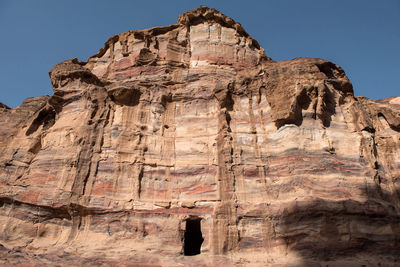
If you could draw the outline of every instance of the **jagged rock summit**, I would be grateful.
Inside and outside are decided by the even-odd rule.
[[[111,37],[100,51],[85,63],[72,58],[57,65],[49,72],[55,94],[50,97],[29,98],[19,107],[12,109],[0,104],[0,263],[4,266],[26,265],[47,266],[59,265],[118,266],[326,266],[398,266],[400,258],[400,118],[399,97],[376,101],[354,96],[352,86],[341,67],[322,59],[302,58],[280,62],[273,61],[241,25],[212,8],[200,7],[179,16],[178,23],[168,26],[128,32]]]

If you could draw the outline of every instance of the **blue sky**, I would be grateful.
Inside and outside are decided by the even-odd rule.
[[[1,53],[0,76],[0,101],[11,107],[19,106],[25,98],[34,96],[51,95],[52,91],[48,73],[52,66],[64,60],[75,57],[83,61],[98,51],[109,37],[125,31],[172,24],[176,22],[179,14],[202,5],[215,8],[243,25],[246,30],[266,50],[266,54],[276,60],[286,60],[298,57],[319,57],[333,62],[343,67],[353,84],[356,95],[377,99],[400,95],[400,0],[347,0],[323,1],[319,0],[243,1],[191,1],[187,0],[165,1],[158,0],[144,1],[133,1],[71,0],[67,1],[41,0],[0,0],[0,49]]]

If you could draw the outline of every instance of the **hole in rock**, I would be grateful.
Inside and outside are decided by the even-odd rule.
[[[184,255],[187,256],[191,256],[200,254],[200,249],[204,239],[202,236],[201,227],[201,219],[199,218],[190,218],[186,220],[186,229],[184,235]]]

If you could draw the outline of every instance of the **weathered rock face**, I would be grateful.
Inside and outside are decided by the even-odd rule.
[[[86,62],[73,59],[58,64],[50,72],[54,96],[28,99],[14,110],[0,104],[0,261],[2,265],[28,264],[49,265],[55,262],[62,264],[175,266],[179,263],[190,265],[249,265],[288,264],[294,266],[328,263],[343,266],[347,264],[367,264],[398,265],[400,250],[400,97],[375,102],[364,97],[354,97],[351,83],[339,66],[321,59],[302,58],[281,62],[272,61],[239,24],[215,10],[202,7],[181,15],[177,24],[116,35],[107,41],[104,48]],[[183,255],[199,254],[195,258]]]

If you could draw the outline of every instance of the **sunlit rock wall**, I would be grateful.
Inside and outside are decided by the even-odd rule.
[[[73,59],[58,64],[50,72],[54,96],[29,99],[16,109],[0,106],[0,250],[9,255],[2,263],[10,265],[27,261],[44,264],[49,262],[107,264],[126,263],[174,266],[176,262],[211,265],[295,263],[300,265],[312,262],[382,263],[395,265],[400,251],[400,190],[400,120],[399,97],[376,102],[362,97],[354,97],[351,83],[339,66],[321,59],[300,58],[276,63],[264,54],[264,50],[245,32],[240,24],[212,9],[202,7],[181,15],[177,24],[145,30],[127,32],[112,37],[98,53],[84,62]],[[203,241],[199,255],[189,260],[183,256],[187,220],[200,220]]]

